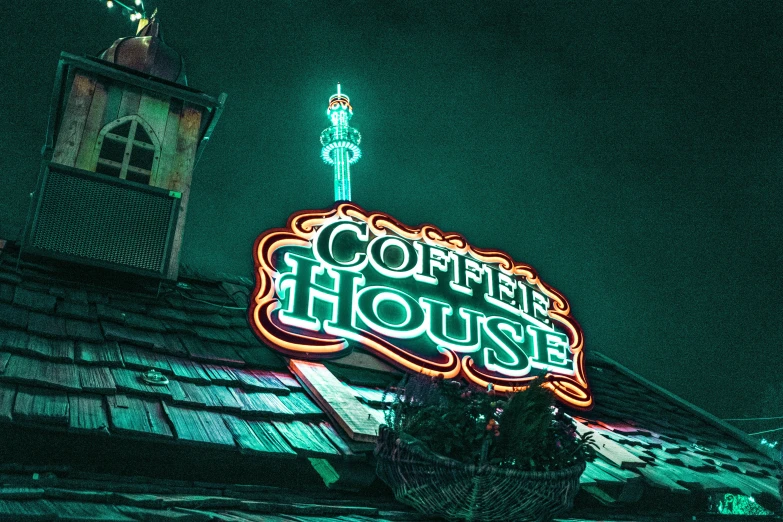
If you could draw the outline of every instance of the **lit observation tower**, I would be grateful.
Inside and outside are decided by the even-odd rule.
[[[327,113],[333,125],[322,131],[320,139],[322,146],[322,157],[325,163],[334,166],[334,185],[335,201],[351,201],[350,175],[350,166],[358,161],[362,155],[359,145],[361,138],[359,131],[348,124],[353,114],[349,98],[340,92],[340,85],[338,82],[336,94],[330,97]]]

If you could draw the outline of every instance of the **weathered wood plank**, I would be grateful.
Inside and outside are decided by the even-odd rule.
[[[31,354],[39,355],[51,360],[58,362],[73,362],[74,358],[74,343],[72,340],[62,339],[57,340],[44,338],[32,335],[28,338],[27,349]]]
[[[65,319],[63,318],[45,314],[33,312],[29,316],[27,327],[29,332],[47,337],[58,338],[68,338],[68,334],[66,330]]]
[[[242,387],[248,390],[255,391],[266,391],[282,395],[290,394],[289,388],[282,383],[272,372],[266,370],[248,369],[236,369],[234,372]]]
[[[294,413],[281,401],[279,397],[271,393],[263,392],[248,392],[242,389],[234,388],[233,393],[241,403],[243,411],[248,414],[271,416],[290,416]]]
[[[13,355],[9,360],[6,370],[1,377],[15,382],[32,384],[47,387],[67,390],[80,391],[78,374],[74,365],[69,363],[58,363],[25,357],[18,355]]]
[[[165,414],[160,403],[156,400],[148,400],[122,395],[107,396],[106,400],[109,407],[110,418],[112,429],[122,432],[155,436],[169,437],[173,436]]]
[[[123,85],[123,91],[117,115],[117,119],[119,119],[126,116],[138,114],[138,111],[141,98],[141,90]]]
[[[173,357],[169,357],[169,363],[175,376],[180,380],[190,382],[205,384],[210,383],[210,380],[201,364],[185,359]]]
[[[280,401],[295,415],[298,417],[320,417],[325,415],[323,411],[313,402],[308,397],[304,392],[293,392],[288,395],[279,396]]]
[[[180,120],[182,116],[182,102],[178,100],[172,100],[169,106],[168,116],[161,146],[161,157],[159,162],[158,169],[151,182],[154,186],[165,187],[169,187],[170,178],[172,170],[177,167],[175,165],[177,150],[177,144]]]
[[[187,213],[189,194],[202,115],[201,110],[197,107],[185,104],[182,110],[182,114],[179,125],[176,151],[173,164],[164,187],[181,193],[181,199],[175,234],[170,252],[172,259],[179,259],[184,233],[184,225]],[[179,263],[171,263],[167,276],[175,280],[179,269]]]
[[[52,159],[53,162],[68,166],[74,166],[85,123],[90,107],[95,86],[95,80],[77,72],[73,77],[70,94],[62,118]]]
[[[71,430],[76,431],[109,433],[108,429],[109,425],[107,414],[104,406],[102,397],[96,395],[78,394],[73,394],[69,396],[70,410],[70,419],[69,426]]]
[[[154,133],[154,139],[160,144],[163,139],[165,134],[165,130],[169,114],[169,107],[170,103],[169,99],[165,99],[147,92],[141,94],[138,114],[151,128]]]
[[[80,383],[83,391],[105,394],[111,394],[116,393],[116,385],[109,368],[101,366],[79,366]]]
[[[116,121],[119,117],[119,108],[121,104],[124,92],[121,86],[113,82],[107,84],[107,92],[106,105],[100,127],[102,129],[111,122]]]
[[[96,344],[81,342],[77,342],[77,361],[82,364],[95,364],[115,367],[123,366],[123,360],[117,341],[108,341],[104,343]]]
[[[277,421],[273,421],[273,425],[283,436],[294,449],[310,454],[320,454],[339,455],[339,451],[331,444],[325,434],[315,425],[299,421],[287,422]]]
[[[132,368],[137,368],[142,370],[146,370],[153,368],[157,369],[165,373],[171,374],[172,370],[167,356],[162,354],[157,353],[130,345],[124,344],[120,344],[120,349],[126,366]]]
[[[112,368],[111,371],[117,390],[152,396],[165,397],[171,397],[171,391],[168,385],[155,385],[147,383],[142,379],[143,375],[143,371],[120,368]]]
[[[210,364],[203,364],[202,366],[208,377],[212,383],[233,386],[235,386],[240,383],[238,377],[230,367]]]
[[[15,420],[25,422],[41,423],[68,426],[69,422],[69,406],[67,394],[38,388],[26,387],[18,387],[13,413]]]
[[[89,110],[83,131],[81,140],[75,162],[75,167],[91,171],[95,170],[97,158],[96,147],[96,143],[101,129],[107,102],[107,90],[102,80],[96,81]]]
[[[178,439],[187,441],[234,446],[234,437],[223,421],[223,417],[217,413],[208,411],[183,408],[164,404],[163,407],[174,427]]]
[[[368,407],[358,400],[351,389],[340,381],[322,364],[292,359],[289,364],[292,371],[304,385],[316,401],[326,412],[348,435],[352,440],[367,442],[374,442],[377,437],[379,424]]]
[[[73,340],[97,343],[101,343],[105,340],[97,323],[90,321],[85,321],[74,319],[66,319],[66,329],[68,337]]]
[[[11,354],[7,352],[0,352],[0,374],[3,374],[5,371],[9,360],[11,356]]]
[[[295,456],[296,452],[292,449],[277,430],[270,424],[263,421],[246,421],[230,415],[225,415],[224,420],[228,428],[231,432],[238,446],[243,450],[264,453],[273,453],[279,456]]]
[[[0,383],[0,422],[12,422],[12,414],[16,393],[16,386],[8,384]]]

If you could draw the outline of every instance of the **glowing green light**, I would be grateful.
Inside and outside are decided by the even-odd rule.
[[[359,145],[362,135],[355,129],[348,125],[353,113],[349,98],[341,92],[341,87],[338,82],[337,93],[330,98],[327,113],[332,125],[321,133],[322,158],[326,164],[333,166],[334,178],[334,187],[335,201],[351,201],[350,173],[350,166],[360,160],[361,152]]]

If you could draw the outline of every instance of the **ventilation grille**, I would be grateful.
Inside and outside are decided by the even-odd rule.
[[[101,265],[120,265],[113,268],[128,268],[162,275],[167,267],[167,257],[179,201],[166,191],[81,171],[73,171],[50,164],[40,195],[29,243],[33,250],[47,252],[68,258],[73,258]]]

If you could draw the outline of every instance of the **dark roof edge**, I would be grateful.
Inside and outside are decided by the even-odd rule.
[[[711,424],[726,431],[740,441],[766,456],[776,462],[779,460],[780,456],[778,451],[762,445],[746,433],[731,425],[723,421],[714,415],[704,410],[656,384],[650,381],[614,360],[599,352],[593,352],[593,355],[599,358],[630,378],[675,402],[680,406],[700,416]]]

